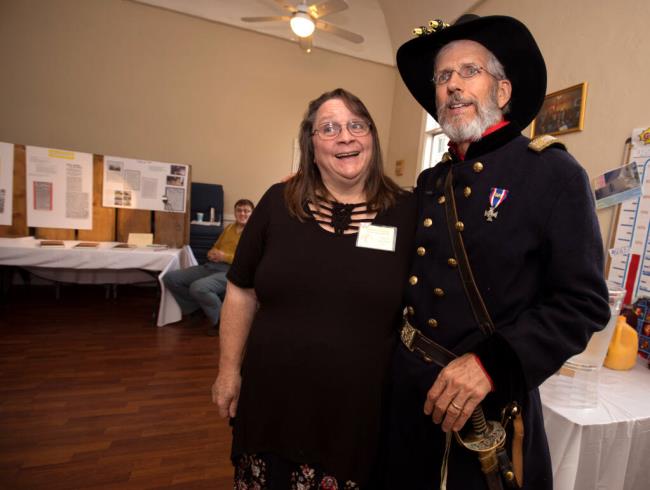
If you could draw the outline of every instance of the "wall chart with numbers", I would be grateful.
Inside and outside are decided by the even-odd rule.
[[[642,297],[650,297],[650,128],[639,128],[632,132],[629,163],[636,162],[642,184],[642,195],[637,198],[628,200],[621,203],[615,223],[614,235],[609,252],[610,256],[610,265],[606,279],[626,288],[627,292],[624,302],[628,304]]]

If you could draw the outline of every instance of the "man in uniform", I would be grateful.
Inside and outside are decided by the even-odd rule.
[[[480,406],[488,420],[501,421],[505,405],[516,401],[519,408],[504,413],[512,418],[505,429],[524,439],[514,450],[515,476],[504,462],[500,478],[510,478],[509,483],[537,490],[552,489],[550,457],[544,429],[538,386],[561,367],[565,360],[584,349],[592,333],[603,328],[609,319],[608,292],[603,277],[602,243],[587,174],[557,139],[548,136],[532,141],[520,134],[540,109],[546,90],[546,66],[534,38],[522,23],[510,17],[464,15],[452,27],[436,22],[398,50],[397,63],[402,78],[414,97],[439,123],[451,140],[449,151],[438,165],[420,174],[417,185],[419,216],[415,253],[406,296],[407,314],[393,368],[387,487],[393,489],[437,489],[446,481],[446,489],[490,489],[476,454],[447,437],[454,431],[466,430],[474,425],[473,410]],[[437,366],[441,346],[452,353],[445,368]],[[508,439],[505,453],[512,453]],[[462,265],[465,250],[468,266]]]

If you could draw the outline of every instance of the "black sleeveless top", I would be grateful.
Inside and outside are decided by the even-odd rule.
[[[402,291],[406,284],[416,219],[415,201],[410,193],[400,197],[396,205],[372,219],[374,224],[397,227],[396,250],[392,252],[356,247],[356,233],[344,234],[326,231],[317,223],[323,216],[301,222],[289,215],[283,196],[284,184],[276,184],[267,191],[244,229],[234,261],[227,276],[230,281],[241,288],[254,288],[259,302],[250,332],[242,368],[242,384],[237,415],[233,423],[233,454],[271,452],[295,462],[316,464],[343,481],[352,480],[362,485],[368,478],[376,461],[379,439],[381,414],[387,379],[387,371],[397,336],[402,307]],[[350,223],[345,220],[334,229],[353,226],[356,206],[349,211]],[[329,205],[336,217],[338,207]]]

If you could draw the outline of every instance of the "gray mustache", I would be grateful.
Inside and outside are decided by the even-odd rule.
[[[447,102],[444,107],[448,109],[453,105],[458,103],[463,104],[472,104],[476,105],[476,100],[473,98],[465,98],[459,94],[455,93],[454,93]]]

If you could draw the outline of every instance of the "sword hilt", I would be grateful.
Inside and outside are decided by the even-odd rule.
[[[456,432],[456,438],[461,444],[470,450],[478,452],[494,451],[504,443],[506,435],[505,430],[499,422],[486,420],[483,410],[481,406],[477,406],[471,416],[472,432],[465,437],[461,437],[460,433]]]
[[[497,450],[504,445],[506,434],[504,428],[499,422],[491,421],[486,420],[482,407],[480,405],[476,407],[471,416],[472,432],[463,439],[457,431],[455,434],[457,439],[461,445],[474,452],[478,453],[478,457],[481,465],[481,470],[485,474],[490,490],[503,490],[499,472],[499,463],[497,455]]]
[[[479,405],[473,412],[471,416],[471,422],[475,433],[485,435],[489,430],[485,416],[482,409]]]

